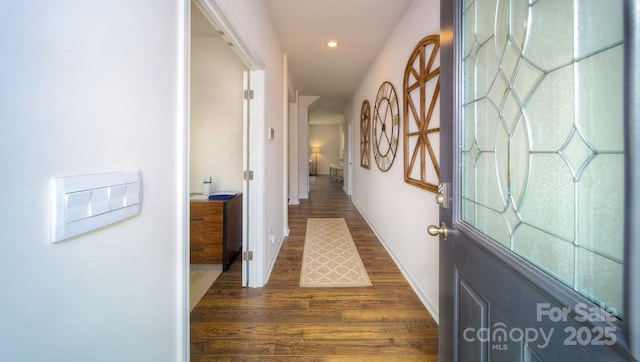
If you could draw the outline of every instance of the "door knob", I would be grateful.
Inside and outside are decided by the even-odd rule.
[[[445,223],[441,222],[439,227],[435,225],[429,225],[427,229],[428,234],[432,236],[440,236],[444,241],[447,237],[447,228]]]

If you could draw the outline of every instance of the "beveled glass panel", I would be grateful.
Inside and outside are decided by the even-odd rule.
[[[517,212],[513,203],[514,202],[510,202],[506,210],[502,214],[505,221],[509,228],[510,233],[513,234],[516,229],[520,226],[522,221],[520,216]]]
[[[462,1],[463,5],[463,11],[466,11],[472,4],[475,0],[464,0]]]
[[[537,89],[524,109],[531,132],[531,151],[542,151],[555,152],[559,150],[566,140],[574,124],[573,66],[567,66],[547,75]]]
[[[522,107],[514,92],[509,90],[506,95],[502,106],[502,110],[503,118],[505,125],[511,129],[514,127],[515,123],[520,117],[521,107]]]
[[[463,151],[469,151],[475,141],[475,114],[476,102],[466,104],[464,107],[463,116],[463,130],[461,146]]]
[[[510,233],[507,224],[501,214],[492,209],[487,208],[478,204],[476,207],[476,228],[499,243],[508,248],[511,248]]]
[[[577,62],[578,103],[578,114],[577,118],[578,126],[583,131],[585,136],[594,146],[597,150],[616,151],[623,151],[623,126],[622,121],[623,113],[623,47],[621,45]]]
[[[476,21],[475,36],[477,41],[481,44],[485,43],[493,36],[494,30],[495,9],[496,9],[497,0],[483,0],[474,2],[476,15]]]
[[[502,58],[506,48],[509,41],[510,34],[510,26],[509,22],[510,18],[510,1],[501,0],[498,1],[495,18],[495,27],[494,29],[495,33],[493,37],[498,57]]]
[[[508,87],[508,80],[503,77],[502,75],[498,75],[494,80],[494,82],[486,95],[489,100],[499,109],[503,104]],[[478,96],[480,97],[484,96],[484,94]]]
[[[529,23],[529,0],[511,0],[510,3],[511,6],[510,11],[510,29],[511,39],[515,46],[523,50]]]
[[[623,239],[624,221],[624,204],[623,193],[615,190],[624,190],[624,158],[622,154],[601,154],[594,158],[585,169],[577,184],[578,198],[578,218],[577,225],[578,235],[577,239],[580,245],[587,248],[619,260],[623,259],[623,247],[621,242],[615,242]]]
[[[476,132],[475,136],[479,147],[482,151],[493,151],[495,146],[495,140],[496,134],[500,121],[500,117],[498,111],[493,104],[486,99],[476,101],[476,118],[475,122]]]
[[[495,79],[498,74],[498,67],[495,49],[493,42],[486,42],[479,48],[476,65],[474,72],[476,81],[476,93],[474,97],[479,98],[486,96]]]
[[[502,71],[507,79],[513,79],[519,62],[521,58],[520,52],[513,46],[510,40],[505,50],[502,54],[501,65]]]
[[[470,56],[475,57],[476,43],[473,31],[464,33],[465,39],[463,39],[463,59]],[[471,6],[463,15],[462,20],[465,28],[472,29],[475,27],[475,7]]]
[[[462,197],[469,200],[474,201],[476,200],[475,185],[475,177],[465,177],[462,187]],[[474,175],[475,169],[476,158],[474,155],[464,152],[462,158],[462,162],[463,172],[468,175]],[[467,220],[473,220],[472,218]]]
[[[589,297],[604,307],[614,309],[614,314],[621,315],[623,310],[623,296],[622,283],[617,281],[622,281],[623,275],[623,268],[622,264],[589,251],[578,248],[576,275],[576,289],[581,293]]]
[[[495,169],[495,178],[497,182],[500,196],[502,201],[501,205],[504,209],[508,203],[510,195],[510,172],[509,168],[510,160],[510,135],[506,127],[503,123],[500,123],[496,132]]]
[[[513,238],[513,250],[520,255],[533,262],[541,268],[563,282],[569,285],[573,285],[574,275],[574,248],[572,244],[523,223],[515,232]]]
[[[617,43],[623,38],[621,26],[611,26],[611,24],[623,24],[623,0],[609,0],[605,1],[581,0],[578,3],[578,10],[577,57],[580,58]]]
[[[622,297],[624,175],[623,91],[621,0],[611,2],[583,0],[476,0],[467,2],[463,31],[463,48],[469,53],[463,60],[463,143],[461,187],[463,220],[503,246],[513,251],[591,300],[614,306],[621,317]]]
[[[476,89],[476,81],[475,77],[465,77],[463,80],[463,94],[468,97],[463,100],[464,104],[475,99]],[[475,70],[475,58],[466,58],[463,65],[465,74],[474,74]]]
[[[575,199],[573,177],[569,169],[561,157],[555,154],[531,154],[531,167],[525,199],[520,210],[525,222],[551,234],[570,240],[574,240]]]
[[[517,124],[512,134],[510,142],[510,160],[509,164],[510,176],[510,194],[515,206],[519,209],[523,198],[529,175],[529,140],[527,132],[527,126],[524,118],[521,118]]]
[[[483,152],[478,157],[475,170],[476,174],[476,184],[477,190],[481,190],[481,192],[476,192],[476,201],[481,204],[496,211],[502,211],[505,207],[505,203],[501,194],[498,182],[496,182],[496,169],[495,156],[493,152]]]
[[[524,55],[531,63],[535,64],[545,70],[549,71],[561,66],[569,64],[573,59],[573,0],[546,0],[544,1],[539,1],[532,5],[530,9],[530,30],[528,31],[524,49]]]
[[[462,218],[470,225],[475,227],[475,204],[473,201],[464,199],[462,201]]]
[[[514,82],[512,86],[515,91],[518,95],[520,100],[524,103],[528,100],[529,96],[536,85],[539,83],[543,76],[543,72],[524,59],[521,59]]]

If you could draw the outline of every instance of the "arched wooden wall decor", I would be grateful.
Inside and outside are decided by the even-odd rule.
[[[385,172],[390,169],[396,157],[399,138],[399,119],[400,115],[399,110],[399,101],[394,87],[390,82],[386,81],[381,84],[378,91],[374,106],[372,135],[373,139],[373,153],[376,164],[381,171]]]
[[[440,71],[438,53],[440,46],[439,35],[428,35],[417,44],[408,60],[405,70],[403,88],[403,110],[404,114],[403,127],[404,155],[404,177],[406,182],[436,193],[439,180],[439,166],[438,162],[440,122],[439,115],[439,97],[440,83],[439,79]]]
[[[370,139],[371,131],[371,109],[370,104],[368,100],[364,100],[361,107],[360,120],[360,164],[363,168],[370,169],[370,157],[371,149]]]

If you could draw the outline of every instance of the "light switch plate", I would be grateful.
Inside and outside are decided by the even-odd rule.
[[[53,197],[52,216],[52,242],[56,242],[91,231],[136,215],[140,213],[142,204],[142,187],[140,171],[125,171],[108,173],[56,178],[52,180],[52,193]]]

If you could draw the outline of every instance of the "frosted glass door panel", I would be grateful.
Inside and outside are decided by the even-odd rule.
[[[621,316],[623,292],[623,207],[624,177],[622,0],[600,1],[578,0],[470,0],[463,3],[463,104],[461,206],[463,220],[506,248],[521,256],[577,292]]]

